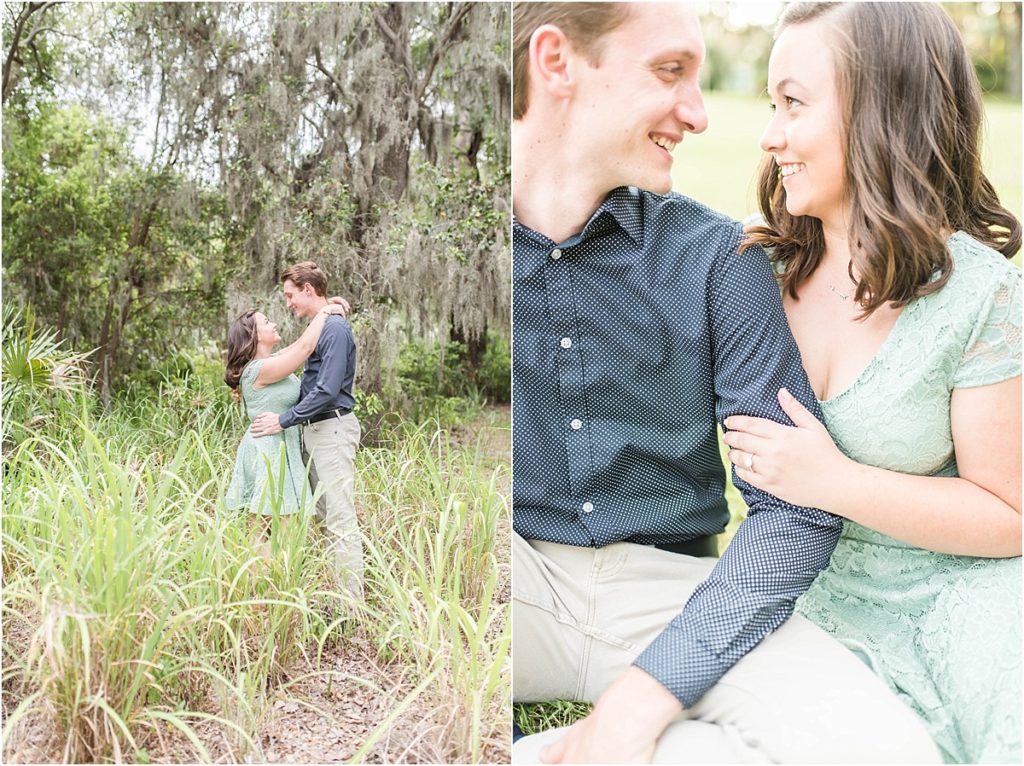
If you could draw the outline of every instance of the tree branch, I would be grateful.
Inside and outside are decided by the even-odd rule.
[[[5,58],[3,69],[2,90],[1,102],[5,104],[14,89],[14,64],[19,62],[18,51],[23,46],[32,47],[36,37],[44,31],[54,31],[51,27],[40,27],[46,11],[51,7],[60,4],[57,0],[51,0],[47,2],[34,2],[24,3],[15,19],[14,29],[9,49]],[[32,27],[26,37],[22,40],[26,24],[34,16]],[[33,53],[41,72],[41,63],[38,57],[38,53],[33,47]]]
[[[471,9],[472,2],[463,2],[458,5],[448,24],[440,36],[436,43],[430,59],[425,69],[424,74],[416,89],[415,97],[417,104],[421,102],[432,79],[433,73],[446,51],[448,45],[461,26],[464,19]]]
[[[16,18],[10,47],[5,58],[3,69],[2,94],[2,103],[6,102],[12,88],[12,72],[24,27],[30,16],[37,11],[37,3],[25,3],[21,8]]]
[[[319,45],[317,45],[313,50],[315,65],[316,69],[321,72],[338,92],[340,99],[344,101],[345,91],[341,84],[323,63]]]

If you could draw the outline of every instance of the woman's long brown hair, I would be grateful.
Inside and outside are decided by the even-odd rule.
[[[833,45],[846,161],[845,186],[852,210],[848,233],[852,256],[850,275],[860,275],[854,295],[865,317],[884,304],[900,307],[917,297],[940,290],[952,273],[952,260],[946,245],[947,234],[960,229],[1009,258],[1020,248],[1021,228],[1018,219],[1003,207],[982,169],[980,143],[983,108],[980,85],[960,33],[942,8],[932,3],[881,2],[801,3],[789,4],[776,29],[776,38],[787,26],[828,18],[827,38]],[[783,263],[782,288],[796,300],[798,287],[816,270],[824,255],[825,243],[820,220],[807,216],[791,216],[785,208],[785,192],[773,157],[765,155],[759,172],[758,199],[765,225],[750,229],[743,248],[756,244],[772,248],[772,260]]]
[[[228,332],[226,368],[224,378],[226,384],[233,389],[238,389],[240,378],[245,367],[255,356],[258,344],[258,334],[255,317],[256,310],[248,310],[239,316],[231,325]]]

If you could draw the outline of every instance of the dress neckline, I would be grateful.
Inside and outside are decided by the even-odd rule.
[[[894,343],[893,339],[897,334],[904,322],[904,318],[914,310],[918,304],[919,300],[915,299],[904,307],[896,319],[885,338],[860,372],[842,389],[828,398],[818,400],[819,405],[826,406],[841,398],[857,387],[860,382],[879,361],[887,351],[888,347]]]
[[[900,313],[886,337],[864,367],[852,381],[843,389],[824,400],[818,398],[819,405],[825,407],[835,402],[855,389],[864,378],[877,364],[892,344],[906,316],[916,310],[920,302],[920,298],[915,298],[906,305]],[[967,235],[959,229],[949,236],[946,241],[947,247],[955,240]],[[932,280],[937,276],[933,273]]]

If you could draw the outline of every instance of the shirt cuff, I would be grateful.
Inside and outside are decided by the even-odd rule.
[[[690,708],[723,676],[730,666],[715,653],[705,647],[694,632],[670,624],[637,658],[633,664],[650,675],[672,693],[686,709]]]
[[[296,419],[292,410],[289,410],[279,416],[279,423],[282,429],[286,429],[295,425]]]

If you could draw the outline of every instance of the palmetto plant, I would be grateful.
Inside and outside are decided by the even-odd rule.
[[[86,361],[92,352],[81,353],[68,349],[56,331],[39,327],[31,308],[22,309],[12,304],[4,304],[2,312],[2,353],[0,357],[0,368],[3,418],[2,439],[7,447],[11,436],[17,441],[30,434],[21,432],[26,424],[48,413],[54,403],[54,397],[71,398],[87,390],[88,384]]]
[[[85,361],[92,352],[81,353],[66,349],[56,330],[37,327],[34,314],[29,307],[23,310],[12,304],[5,304],[2,311],[2,357],[0,363],[3,378],[2,403],[5,411],[14,398],[27,392],[51,393],[56,392],[74,392],[82,389],[88,383]]]

